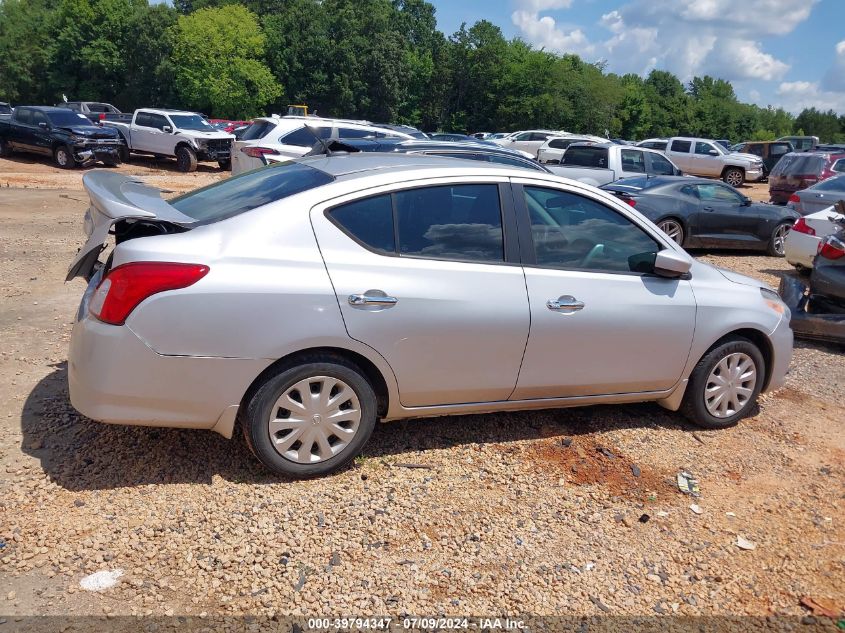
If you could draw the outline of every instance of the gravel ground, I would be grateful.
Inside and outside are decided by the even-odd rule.
[[[309,615],[436,614],[808,615],[799,603],[804,595],[845,604],[845,364],[841,347],[798,342],[786,388],[762,398],[756,416],[725,432],[695,431],[679,416],[650,404],[406,421],[378,426],[364,458],[343,473],[313,481],[284,481],[265,474],[239,440],[229,442],[213,433],[105,426],[79,417],[67,403],[65,359],[72,317],[84,284],[62,282],[66,268],[82,241],[81,217],[86,205],[77,172],[61,172],[32,161],[0,161],[0,466],[0,615],[49,614]],[[788,270],[784,260],[754,255],[709,252],[703,259],[773,283]],[[135,164],[121,168],[179,192],[215,180],[220,173],[179,174]],[[92,572],[123,570],[116,586],[97,594],[80,589],[80,580]],[[702,498],[693,500],[677,491],[674,479],[681,468],[700,478]],[[737,547],[738,536],[757,543],[753,552]],[[748,189],[760,199],[764,186]]]

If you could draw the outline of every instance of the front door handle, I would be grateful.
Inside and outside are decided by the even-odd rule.
[[[570,295],[564,295],[555,300],[548,300],[546,303],[548,310],[557,311],[568,313],[582,310],[585,306],[585,303],[576,299]]]
[[[711,206],[707,206],[703,207],[703,210],[706,211],[710,212],[714,211],[714,208]]]
[[[390,306],[394,305],[398,302],[397,298],[389,296],[380,291],[367,291],[366,293],[349,295],[348,300],[349,304],[355,306],[373,305],[376,306]]]

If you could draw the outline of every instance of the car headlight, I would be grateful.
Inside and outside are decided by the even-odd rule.
[[[784,316],[788,320],[792,317],[789,308],[783,301],[778,293],[770,289],[761,287],[760,292],[767,306],[777,313]]]

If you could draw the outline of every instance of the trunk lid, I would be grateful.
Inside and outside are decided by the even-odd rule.
[[[91,200],[91,205],[86,212],[84,222],[87,241],[77,254],[68,270],[66,282],[80,275],[88,281],[93,276],[98,258],[104,248],[112,226],[123,220],[133,220],[185,228],[198,223],[195,219],[183,214],[161,198],[161,190],[145,184],[138,179],[103,170],[94,170],[83,175],[83,184]]]

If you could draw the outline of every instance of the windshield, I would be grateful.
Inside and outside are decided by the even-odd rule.
[[[92,124],[84,115],[68,110],[64,111],[60,111],[45,113],[53,125],[59,127],[82,126],[92,126]]]
[[[217,130],[199,115],[170,115],[170,118],[176,127],[180,129],[187,130],[213,132]]]
[[[331,182],[335,179],[327,173],[299,163],[287,161],[240,174],[172,199],[168,203],[182,213],[203,223],[216,222],[251,210],[264,205]]]

